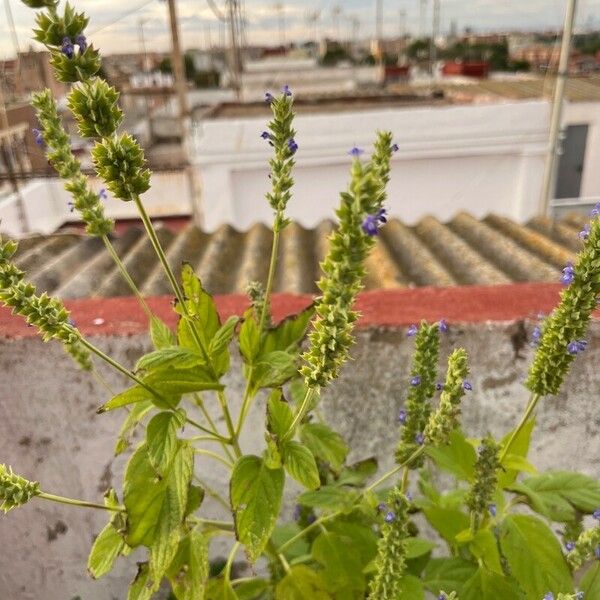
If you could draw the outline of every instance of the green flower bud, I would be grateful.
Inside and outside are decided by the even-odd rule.
[[[447,593],[442,591],[438,597],[438,600],[459,600],[458,596],[456,592]]]
[[[591,222],[589,232],[584,230],[586,240],[574,267],[568,266],[563,277],[564,283],[570,284],[562,291],[560,304],[545,321],[542,330],[542,335],[526,383],[527,387],[533,392],[540,395],[557,394],[577,352],[569,352],[570,344],[584,339],[590,318],[597,305],[596,299],[600,292],[600,219],[596,216]]]
[[[131,135],[126,133],[121,135],[105,139],[97,143],[92,151],[92,156],[98,175],[105,183],[114,196],[125,201],[129,201],[142,194],[150,188],[150,171],[145,168],[146,162],[143,151],[140,146]]]
[[[12,509],[24,505],[32,498],[40,494],[39,483],[29,481],[12,472],[11,467],[6,467],[4,464],[0,464],[0,509],[7,513]]]
[[[36,23],[37,27],[34,30],[34,38],[43,45],[57,48],[61,47],[65,38],[73,40],[84,31],[88,24],[89,18],[83,13],[77,13],[67,1],[64,12],[61,16],[54,9],[57,3],[46,0],[30,0],[25,3],[31,6],[31,4],[39,4],[31,8],[47,7],[51,9],[46,12],[41,12],[36,15]]]
[[[117,105],[119,94],[114,88],[100,78],[95,78],[73,88],[68,97],[68,106],[78,124],[79,133],[83,137],[93,138],[98,137],[108,137],[115,133],[123,118],[123,113]]]
[[[265,288],[261,282],[254,281],[249,283],[246,288],[246,293],[250,299],[255,319],[259,321],[262,313],[265,308],[265,304],[267,301]],[[266,327],[270,327],[272,323],[271,316],[270,306],[266,306]]]
[[[101,61],[98,51],[89,45],[85,50],[70,57],[59,51],[52,51],[50,62],[55,71],[56,77],[60,82],[67,83],[72,83],[80,81],[85,81],[93,77],[100,71]]]
[[[396,451],[396,460],[398,464],[404,463],[416,450],[419,446],[418,442],[427,424],[431,411],[429,400],[434,396],[436,388],[437,368],[439,356],[439,328],[437,323],[432,326],[423,321],[415,336],[415,351],[410,375],[413,382],[418,381],[417,385],[411,385],[402,415],[401,421],[402,425],[401,438]],[[421,457],[411,464],[411,468],[417,468],[421,466],[423,458]]]
[[[448,443],[450,433],[459,426],[460,404],[465,392],[465,381],[469,372],[466,351],[461,348],[454,351],[448,358],[448,367],[445,381],[438,408],[430,417],[424,432],[425,442],[435,445],[442,445]]]
[[[487,514],[489,507],[492,502],[496,488],[500,463],[499,453],[500,447],[493,438],[488,436],[481,441],[475,468],[475,477],[466,499],[466,504],[473,517],[476,530]]]
[[[585,531],[581,534],[575,543],[575,547],[567,555],[567,560],[570,566],[575,570],[581,568],[586,562],[599,557],[600,549],[600,526],[595,527]]]
[[[73,201],[73,208],[77,210],[86,225],[86,231],[91,235],[101,237],[110,233],[113,229],[114,225],[113,221],[105,216],[103,206],[97,193],[90,188],[88,178],[82,174],[80,164],[71,151],[70,139],[63,127],[58,112],[57,105],[49,90],[34,94],[32,104],[36,109],[47,151],[47,156],[49,161],[61,177],[66,180],[65,187],[71,194]]]
[[[406,565],[406,540],[409,535],[407,526],[408,518],[408,502],[405,496],[398,488],[393,488],[390,493],[387,504],[384,510],[384,523],[381,527],[381,534],[378,544],[378,552],[375,562],[377,571],[370,583],[370,589],[368,600],[395,600],[399,597],[401,580],[405,573]]]

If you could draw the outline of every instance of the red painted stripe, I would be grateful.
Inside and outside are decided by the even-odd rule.
[[[403,327],[421,320],[435,321],[445,317],[450,323],[479,323],[489,321],[509,321],[536,317],[539,312],[549,313],[558,301],[561,286],[556,284],[525,283],[499,286],[467,286],[444,288],[418,288],[402,290],[385,290],[365,292],[360,295],[357,306],[362,315],[358,324],[358,328],[381,327]],[[116,298],[93,298],[74,300],[66,302],[78,327],[84,335],[129,335],[147,331],[147,320],[134,297]],[[272,304],[276,321],[300,310],[313,300],[307,295],[275,294]],[[7,338],[34,337],[37,330],[24,326],[22,318],[13,316],[5,309],[0,309],[0,336]],[[216,296],[217,305],[222,318],[243,313],[248,304],[247,298],[242,295]],[[171,309],[171,297],[152,297],[147,301],[155,313],[172,326],[176,323],[176,315]]]

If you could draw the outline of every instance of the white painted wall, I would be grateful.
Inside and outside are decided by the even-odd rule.
[[[546,144],[549,107],[546,100],[476,106],[397,108],[298,116],[295,123],[299,146],[294,197],[289,207],[290,216],[306,227],[312,227],[324,218],[331,218],[338,203],[339,193],[347,184],[350,159],[346,152],[354,145],[369,149],[378,129],[390,129],[401,149],[393,157],[388,207],[391,214],[413,224],[426,214],[434,214],[444,221],[463,209],[479,218],[492,211],[522,222],[536,214]],[[202,177],[204,226],[212,231],[225,222],[244,229],[259,221],[270,224],[272,219],[271,211],[263,197],[269,186],[267,161],[271,154],[269,145],[258,136],[265,126],[263,118],[206,121],[196,132],[194,141],[197,166]]]

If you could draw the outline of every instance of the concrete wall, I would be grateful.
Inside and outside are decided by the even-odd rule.
[[[325,218],[331,218],[339,200],[339,192],[347,187],[350,159],[346,152],[355,145],[369,150],[378,129],[391,130],[400,149],[393,157],[388,206],[391,214],[413,224],[427,214],[434,214],[441,220],[451,219],[458,211],[466,210],[479,218],[492,211],[522,222],[536,214],[543,169],[544,152],[547,136],[548,102],[542,101],[472,106],[399,108],[298,116],[295,122],[300,150],[297,156],[294,197],[288,208],[291,217],[306,227],[312,227]],[[271,224],[272,214],[263,196],[269,187],[267,162],[271,154],[269,145],[259,137],[265,126],[264,119],[248,119],[207,121],[197,130],[195,155],[202,180],[205,227],[212,231],[225,222],[245,229],[257,221]]]
[[[107,392],[97,381],[77,371],[59,346],[30,338],[0,340],[0,370],[3,374],[0,390],[0,461],[12,465],[17,472],[40,481],[45,491],[98,501],[107,485],[119,486],[125,459],[112,459],[112,446],[125,412],[96,416],[95,409],[107,399]],[[78,595],[87,600],[122,600],[140,554],[118,562],[114,573],[94,583],[85,574],[86,556],[94,536],[107,519],[102,511],[76,509],[35,499],[28,505],[0,519],[0,598],[24,600],[69,600]],[[406,394],[409,361],[414,344],[401,329],[371,327],[359,333],[352,366],[345,368],[339,381],[325,392],[321,406],[328,419],[353,447],[352,460],[378,455],[382,469],[390,467],[397,436],[396,416]],[[490,431],[498,436],[515,424],[528,396],[522,385],[532,351],[525,339],[533,324],[519,321],[455,325],[441,343],[444,357],[454,345],[463,345],[470,352],[474,391],[464,399],[464,428],[469,435],[478,436]],[[600,389],[597,365],[600,360],[600,323],[593,323],[589,350],[577,361],[560,397],[544,399],[540,406],[531,460],[540,468],[576,469],[600,477],[600,421],[597,416],[597,399]],[[128,366],[149,346],[146,334],[96,336],[91,340]],[[246,452],[259,452],[263,446],[264,398],[254,405],[242,446]],[[223,467],[209,460],[196,460],[197,474],[225,493],[227,477]],[[237,377],[228,380],[228,391],[236,414],[244,383]],[[112,388],[121,389],[125,383],[101,365],[99,370]],[[221,509],[208,498],[203,509],[204,516],[226,518]],[[215,540],[214,554],[224,553],[224,541]],[[208,401],[217,419],[216,401]],[[104,315],[110,323],[110,311]],[[234,372],[240,366],[235,359]]]

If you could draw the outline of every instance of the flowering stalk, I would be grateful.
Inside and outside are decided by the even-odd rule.
[[[431,412],[429,401],[434,395],[436,388],[437,366],[439,355],[439,327],[438,323],[431,325],[423,321],[415,335],[415,351],[410,376],[410,387],[404,410],[400,411],[399,420],[402,425],[401,438],[396,451],[396,463],[404,463],[423,442],[423,433]],[[415,462],[411,467],[416,468],[422,465],[422,460]]]
[[[587,561],[595,559],[600,559],[600,525],[591,529],[584,531],[579,537],[572,548],[568,553],[566,558],[569,564],[574,570],[582,567]]]
[[[408,502],[405,496],[398,488],[394,488],[390,493],[388,501],[384,509],[385,514],[384,523],[381,527],[377,556],[375,560],[375,564],[377,571],[370,584],[369,600],[395,600],[399,597],[401,580],[405,572],[406,566],[406,540],[409,534],[407,525],[408,517]]]
[[[459,598],[456,592],[447,593],[442,591],[439,595],[437,600],[459,600]]]
[[[475,477],[466,499],[466,504],[471,513],[471,523],[472,531],[475,532],[487,513],[492,502],[495,491],[498,478],[498,470],[500,466],[499,453],[499,446],[494,439],[489,436],[482,440],[480,447],[478,451],[478,456],[475,467]]]
[[[40,494],[39,483],[29,481],[14,473],[9,465],[7,468],[4,464],[0,464],[0,509],[7,513],[12,509],[24,505],[32,498]]]

